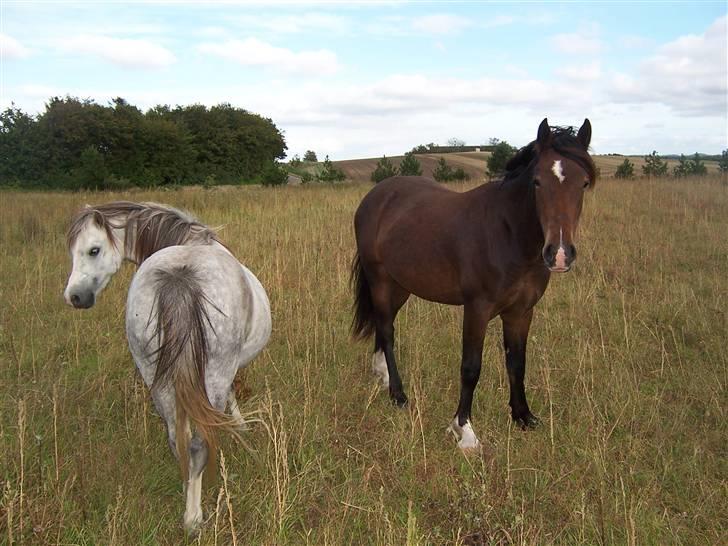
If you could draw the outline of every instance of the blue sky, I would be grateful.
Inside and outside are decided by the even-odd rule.
[[[520,146],[533,139],[543,116],[553,124],[578,125],[588,116],[593,124],[593,148],[596,153],[666,153],[719,152],[728,146],[727,2],[204,2],[16,2],[4,0],[0,3],[0,108],[13,102],[27,112],[41,112],[48,97],[67,94],[106,103],[118,95],[144,109],[158,104],[229,103],[271,118],[286,135],[290,155],[310,149],[335,159],[401,154],[419,143],[444,143],[453,136],[475,145],[496,137]]]

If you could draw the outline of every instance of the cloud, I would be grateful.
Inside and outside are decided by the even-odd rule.
[[[432,15],[421,16],[412,20],[412,28],[418,31],[434,34],[449,34],[456,33],[468,27],[472,26],[472,21],[464,17],[448,14],[434,14]]]
[[[310,31],[332,33],[348,33],[353,23],[348,17],[319,12],[310,12],[293,15],[272,15],[268,13],[258,15],[248,14],[227,18],[231,22],[249,29],[254,26],[270,32],[281,33],[300,33]]]
[[[0,57],[4,60],[18,60],[26,58],[32,53],[28,48],[24,46],[16,39],[4,33],[0,33]]]
[[[162,46],[144,39],[123,39],[100,35],[81,35],[65,39],[61,41],[61,48],[67,51],[85,55],[94,56],[122,67],[136,69],[148,69],[161,68],[172,64],[177,60],[172,52]]]
[[[555,72],[559,76],[566,79],[577,82],[590,82],[598,80],[601,76],[601,66],[599,61],[592,61],[591,63],[580,65],[571,65],[558,68]]]
[[[562,53],[585,55],[591,55],[599,53],[603,50],[603,45],[600,39],[596,36],[595,32],[588,33],[584,32],[577,32],[575,33],[565,33],[554,35],[551,39],[552,44],[556,50]]]
[[[223,42],[211,43],[204,43],[198,46],[198,50],[203,53],[217,56],[247,66],[254,66],[267,67],[287,72],[322,74],[333,74],[340,68],[336,55],[328,50],[307,50],[296,52],[289,49],[276,47],[255,38],[248,38],[244,40],[231,39]]]
[[[661,103],[684,115],[721,115],[725,118],[728,111],[728,75],[726,45],[728,40],[727,27],[728,17],[724,16],[716,20],[702,35],[686,35],[659,47],[654,55],[643,61],[634,75],[620,73],[613,76],[610,91],[613,100],[625,103]]]

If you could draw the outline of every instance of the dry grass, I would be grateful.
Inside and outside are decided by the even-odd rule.
[[[397,411],[374,385],[368,369],[370,347],[350,342],[349,266],[353,250],[352,214],[369,185],[111,194],[2,193],[0,243],[2,317],[0,327],[0,544],[177,544],[185,540],[180,524],[184,501],[176,467],[166,445],[163,428],[134,369],[124,338],[123,308],[132,268],[125,266],[91,311],[67,309],[61,297],[69,266],[63,238],[69,216],[78,205],[120,198],[160,201],[187,208],[211,225],[224,225],[223,238],[267,287],[273,305],[274,333],[268,349],[243,373],[244,410],[258,410],[261,420],[246,435],[252,454],[232,442],[223,443],[224,481],[204,493],[205,526],[198,542],[204,544],[291,544],[726,544],[726,426],[728,250],[728,189],[716,180],[621,183],[604,179],[586,201],[576,269],[554,279],[536,314],[530,342],[527,387],[533,409],[545,425],[526,434],[510,425],[499,323],[495,320],[487,333],[483,372],[474,405],[475,429],[488,447],[481,457],[464,458],[444,430],[457,404],[461,310],[412,299],[398,316],[398,353],[411,407]]]

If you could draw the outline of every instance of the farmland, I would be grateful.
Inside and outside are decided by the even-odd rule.
[[[216,227],[235,255],[259,277],[271,299],[274,327],[270,345],[239,377],[238,396],[244,411],[257,413],[245,437],[249,450],[229,439],[223,440],[224,475],[202,493],[206,522],[196,542],[205,544],[507,544],[724,544],[728,538],[724,517],[728,510],[726,428],[728,249],[728,189],[717,179],[616,181],[605,177],[586,198],[578,242],[579,257],[572,273],[554,277],[536,312],[529,342],[526,388],[532,408],[544,424],[525,433],[511,425],[499,321],[492,321],[486,336],[483,370],[473,406],[474,427],[486,447],[480,455],[464,457],[446,431],[458,398],[461,309],[411,299],[398,316],[396,350],[410,406],[396,410],[374,383],[369,368],[370,345],[350,341],[349,267],[354,248],[351,216],[370,184],[270,188],[248,187],[114,193],[0,193],[0,259],[2,263],[0,338],[0,542],[34,544],[177,544],[186,541],[180,524],[184,500],[176,464],[168,451],[164,430],[129,356],[124,335],[124,301],[134,267],[126,264],[90,311],[74,311],[63,304],[62,294],[69,268],[64,236],[70,214],[83,204],[122,199],[159,201],[186,209]],[[452,185],[459,192],[476,184]]]

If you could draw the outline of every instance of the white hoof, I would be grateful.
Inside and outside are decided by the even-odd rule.
[[[375,352],[372,358],[372,370],[382,388],[389,388],[389,375],[385,356],[382,350],[380,350]]]
[[[185,512],[183,521],[185,530],[190,536],[196,536],[199,531],[202,520],[202,510],[195,510],[197,511]]]
[[[449,427],[449,429],[455,436],[458,441],[458,446],[462,451],[479,450],[481,445],[473,430],[472,425],[468,419],[463,426],[459,426],[457,417],[455,417]]]

